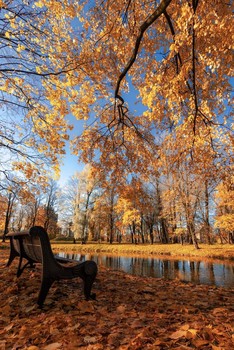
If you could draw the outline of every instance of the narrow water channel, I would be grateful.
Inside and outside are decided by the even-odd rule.
[[[89,255],[71,254],[61,252],[56,255],[63,258],[75,259],[76,261],[93,260],[100,266],[103,266],[107,268],[124,271],[129,274],[135,275],[169,279],[177,279],[198,284],[203,284],[221,286],[228,288],[234,288],[234,262],[222,262],[218,263],[216,262],[181,260],[170,260],[158,258],[151,258],[115,256],[108,256],[101,254],[95,255],[87,254]]]

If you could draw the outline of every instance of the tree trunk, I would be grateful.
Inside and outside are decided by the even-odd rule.
[[[6,214],[5,222],[4,231],[2,239],[2,242],[5,242],[6,236],[8,232],[9,229],[9,225],[11,217],[13,204],[15,197],[16,196],[11,193],[9,193],[8,202],[8,204]]]
[[[208,244],[211,244],[211,238],[210,233],[211,231],[209,219],[209,197],[208,186],[208,182],[206,179],[205,184],[205,227],[206,239]]]
[[[229,244],[234,244],[234,233],[233,232],[229,232],[228,238]]]
[[[114,228],[114,224],[113,215],[111,211],[110,216],[110,230],[109,239],[109,243],[112,244],[113,242]]]
[[[197,238],[195,233],[195,229],[194,222],[190,222],[192,221],[188,222],[187,226],[189,234],[189,235],[191,238],[193,244],[196,249],[199,249]]]
[[[131,236],[131,242],[133,245],[134,241],[134,236],[133,232],[132,227],[133,226],[129,225]]]
[[[149,230],[150,237],[150,241],[152,245],[154,243],[153,230],[153,225],[150,225],[150,232]]]
[[[161,242],[167,244],[169,241],[168,231],[166,223],[164,218],[160,219],[160,226],[161,238]]]
[[[132,223],[133,236],[134,242],[136,244],[137,244],[136,233],[136,225],[134,220]]]
[[[144,234],[143,223],[143,219],[141,215],[141,237],[143,245],[145,242]]]

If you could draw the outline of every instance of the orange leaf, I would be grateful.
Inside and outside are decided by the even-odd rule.
[[[175,340],[186,336],[187,332],[188,331],[179,330],[171,334],[169,338]]]
[[[62,349],[62,344],[57,342],[56,343],[52,343],[44,347],[43,350],[57,350]]]

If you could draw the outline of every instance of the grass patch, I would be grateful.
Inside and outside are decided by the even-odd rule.
[[[132,254],[137,255],[146,255],[150,256],[155,255],[162,255],[174,257],[191,257],[203,259],[204,258],[208,258],[225,259],[234,260],[234,245],[230,245],[226,244],[225,245],[217,244],[211,245],[201,244],[199,245],[200,249],[195,249],[193,245],[169,244],[156,244],[152,245],[148,244],[140,244],[136,245],[130,244],[116,244],[118,243],[110,244],[105,243],[77,244],[68,244],[60,242],[59,244],[53,242],[52,244],[53,250],[67,252],[74,252],[87,254],[88,253],[103,253],[107,254],[130,255]]]

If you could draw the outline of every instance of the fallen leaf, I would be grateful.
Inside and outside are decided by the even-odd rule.
[[[30,306],[25,308],[25,313],[31,313],[32,311],[37,309],[39,307],[35,304],[34,304]]]
[[[198,331],[195,329],[189,329],[186,334],[186,339],[192,339],[196,337]]]
[[[43,350],[53,350],[62,349],[62,344],[57,342],[56,343],[52,343],[44,347],[43,346]]]
[[[170,335],[169,338],[175,340],[186,336],[187,332],[188,331],[181,330],[179,330],[175,332]]]
[[[209,343],[209,341],[208,340],[198,339],[194,339],[192,342],[193,345],[198,348],[202,346],[210,344]]]
[[[88,301],[80,301],[77,306],[77,310],[78,308],[81,312],[86,313],[93,313],[94,311],[94,307],[92,303]]]
[[[91,343],[92,344],[97,342],[98,338],[94,336],[85,336],[84,338],[84,342],[90,344]]]
[[[126,309],[126,306],[125,305],[121,305],[117,307],[116,311],[119,313],[124,313]]]
[[[104,350],[104,346],[102,344],[98,343],[99,344],[93,344],[88,346],[87,349],[88,350]]]
[[[11,323],[3,329],[5,330],[3,331],[7,332],[13,328],[15,326],[13,325],[15,324]]]
[[[190,327],[189,324],[185,324],[183,325],[182,325],[180,329],[183,330],[189,330]]]
[[[219,308],[214,308],[213,310],[213,314],[215,314],[215,315],[220,313],[223,314],[227,311],[226,310],[225,308],[217,307]]]

